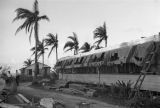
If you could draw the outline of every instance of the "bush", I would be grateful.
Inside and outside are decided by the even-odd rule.
[[[110,88],[108,87],[109,88],[105,87],[101,88],[103,87],[99,88],[96,88],[96,95],[99,96],[107,96],[110,92]]]
[[[37,86],[40,85],[38,81],[33,81],[32,84],[33,86]]]
[[[130,98],[129,97],[130,92],[131,94],[131,87],[133,83],[129,80],[126,84],[124,81],[120,81],[118,80],[117,82],[113,84],[112,82],[111,87],[111,93],[113,97],[121,98],[126,99]]]
[[[33,78],[32,76],[20,75],[20,77],[19,81],[22,82],[30,82],[34,79]]]
[[[130,108],[160,108],[160,98],[159,97],[155,98],[154,97],[151,93],[152,92],[147,91],[145,92],[139,92],[135,97],[130,100],[129,99],[129,104]]]

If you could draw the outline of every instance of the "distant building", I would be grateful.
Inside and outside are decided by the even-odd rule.
[[[22,75],[30,76],[34,76],[35,70],[35,63],[27,67],[22,67],[24,68],[19,69]],[[45,64],[38,62],[39,66],[39,73],[36,74],[39,76],[43,76],[51,74],[50,73],[50,71],[51,67]]]

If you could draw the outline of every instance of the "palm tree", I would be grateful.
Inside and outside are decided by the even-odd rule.
[[[73,32],[73,36],[71,36],[67,37],[73,41],[69,41],[65,43],[64,48],[65,50],[68,46],[68,49],[65,51],[74,50],[74,55],[78,54],[79,44],[78,39],[76,33]]]
[[[51,49],[48,56],[49,57],[53,50],[54,49],[56,49],[56,62],[58,59],[58,54],[57,50],[58,46],[58,35],[56,35],[58,34],[54,35],[51,33],[50,32],[47,36],[49,37],[45,39],[46,46],[51,46]]]
[[[40,16],[39,15],[38,2],[39,1],[35,0],[33,7],[33,11],[31,11],[27,9],[21,8],[16,9],[16,11],[15,11],[17,14],[15,18],[14,17],[13,22],[17,20],[25,19],[23,20],[25,20],[23,24],[19,26],[19,27],[16,32],[16,35],[20,30],[25,29],[26,31],[26,33],[30,33],[29,39],[31,42],[31,37],[33,29],[34,29],[35,43],[35,74],[34,78],[36,79],[37,73],[39,73],[39,70],[37,60],[37,46],[39,41],[38,30],[39,24],[37,23],[41,20],[48,20],[49,22],[49,18],[46,15]]]
[[[85,42],[79,50],[83,50],[82,53],[88,52],[92,50],[93,46],[92,46],[87,42]]]
[[[95,50],[103,48],[103,47],[98,44],[94,45],[93,46]]]
[[[42,61],[44,65],[44,58],[45,50],[48,50],[48,48],[45,48],[47,47],[43,44],[45,43],[43,39],[41,43],[40,41],[37,47],[37,55],[38,53],[37,57],[40,58],[38,57],[42,56]],[[31,47],[31,51],[33,51],[33,55],[32,53],[33,56],[36,52],[36,48],[34,46],[32,49]]]
[[[24,62],[24,66],[27,67],[31,65],[33,61],[34,60],[28,59],[25,61]]]
[[[107,39],[108,37],[106,27],[106,23],[104,22],[103,26],[100,26],[94,30],[93,35],[94,33],[94,39],[98,38],[98,41],[94,42],[97,43],[98,47],[100,43],[104,40],[105,40],[105,47],[107,47]]]

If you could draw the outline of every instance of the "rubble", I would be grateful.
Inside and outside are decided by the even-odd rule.
[[[21,108],[21,107],[9,104],[4,103],[0,103],[0,108]]]
[[[40,105],[41,105],[46,108],[51,108],[55,107],[55,103],[57,103],[51,98],[42,98],[40,101]]]
[[[86,102],[79,102],[81,103],[77,103],[75,108],[90,108],[90,103]]]
[[[42,98],[40,101],[40,105],[46,108],[58,108],[56,107],[61,108],[65,108],[65,106],[63,102],[60,102],[52,98]]]
[[[79,84],[69,84],[69,88],[71,88],[83,91],[86,89],[85,85]]]
[[[97,90],[90,89],[86,92],[85,96],[89,97],[93,97],[95,95],[96,91]]]

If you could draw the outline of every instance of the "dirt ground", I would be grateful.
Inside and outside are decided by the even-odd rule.
[[[90,99],[87,99],[82,97],[70,95],[67,94],[57,93],[50,91],[43,90],[37,89],[32,88],[28,86],[30,84],[28,83],[24,83],[20,84],[20,85],[18,89],[19,92],[24,93],[27,95],[30,95],[41,98],[46,97],[51,97],[57,100],[58,101],[63,102],[65,104],[66,108],[75,108],[76,104],[80,103],[81,102],[87,102],[92,103],[91,106],[91,108],[124,108],[126,107],[122,107],[115,105],[111,105],[104,102],[99,101]]]

